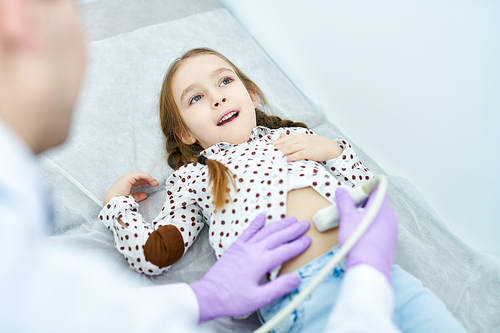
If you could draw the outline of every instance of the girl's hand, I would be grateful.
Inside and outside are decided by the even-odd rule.
[[[332,140],[319,136],[300,133],[289,135],[282,133],[279,139],[272,143],[275,147],[282,151],[285,156],[287,156],[287,161],[290,162],[305,159],[313,160],[319,162],[321,162],[338,157],[343,151],[341,147]]]
[[[155,187],[159,185],[158,181],[148,174],[143,172],[133,172],[122,176],[115,182],[106,194],[103,203],[104,207],[113,197],[120,196],[124,196],[131,195],[138,202],[139,202],[147,198],[147,194],[143,192],[132,194],[130,192],[132,188],[140,185],[144,185],[148,184]]]

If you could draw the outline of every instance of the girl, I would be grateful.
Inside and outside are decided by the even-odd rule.
[[[165,135],[169,164],[175,171],[166,182],[167,199],[160,213],[150,225],[137,212],[138,202],[145,199],[145,193],[130,194],[131,187],[143,184],[158,185],[157,181],[145,173],[138,172],[122,176],[110,189],[104,199],[104,207],[99,216],[106,226],[113,231],[116,245],[134,270],[151,275],[163,273],[182,256],[193,243],[205,223],[209,225],[209,241],[217,256],[221,255],[242,232],[258,213],[265,211],[269,224],[288,215],[311,221],[316,211],[333,203],[335,189],[339,187],[353,187],[358,182],[371,179],[373,175],[359,160],[350,144],[343,140],[330,140],[316,135],[303,124],[267,115],[256,107],[267,105],[265,96],[256,85],[225,57],[210,49],[193,49],[172,64],[166,74],[160,95],[160,117],[162,130]],[[343,271],[341,263],[302,306],[276,328],[278,332],[301,331],[321,332],[336,295]],[[269,278],[295,270],[306,284],[337,249],[337,228],[321,233],[312,225],[307,234],[312,238],[312,244],[305,252],[272,271]],[[274,315],[297,292],[292,292],[289,296],[277,300],[259,311],[263,321]],[[442,331],[426,324],[418,326],[415,331]],[[395,267],[397,277],[409,274]],[[400,326],[414,329],[415,323]],[[409,302],[400,308],[407,309]],[[446,322],[452,328],[457,327]]]

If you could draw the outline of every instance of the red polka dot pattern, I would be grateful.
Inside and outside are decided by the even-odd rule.
[[[134,270],[147,274],[161,274],[166,268],[161,269],[144,259],[143,248],[150,234],[162,225],[173,225],[178,228],[183,238],[186,250],[191,246],[205,223],[210,227],[209,241],[218,258],[248,226],[251,221],[262,211],[268,215],[267,223],[271,223],[286,215],[286,196],[289,190],[311,186],[327,200],[333,203],[335,190],[340,186],[351,187],[361,181],[370,179],[374,176],[361,162],[349,143],[343,140],[333,140],[343,148],[343,153],[336,159],[323,162],[308,160],[288,162],[282,152],[270,144],[279,138],[281,133],[301,133],[316,135],[312,130],[303,128],[285,128],[273,130],[256,126],[249,141],[238,145],[226,143],[219,143],[201,152],[208,158],[217,160],[226,165],[236,177],[237,190],[231,188],[230,197],[224,208],[215,214],[207,166],[197,163],[186,165],[174,172],[166,181],[167,198],[161,212],[152,223],[146,223],[137,211],[138,205],[132,197],[117,197],[112,199],[99,215],[100,220],[114,233],[115,244]],[[128,226],[124,227],[117,222],[118,217]]]

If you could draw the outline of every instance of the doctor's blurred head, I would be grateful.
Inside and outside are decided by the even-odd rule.
[[[0,116],[26,143],[34,153],[38,153],[63,142],[67,136],[73,108],[76,102],[84,71],[86,60],[86,51],[79,19],[76,0],[0,0]]]

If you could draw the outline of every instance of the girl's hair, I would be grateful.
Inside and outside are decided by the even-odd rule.
[[[159,108],[159,113],[162,131],[166,138],[166,148],[168,155],[168,162],[169,166],[176,170],[183,165],[196,161],[200,153],[205,149],[197,143],[189,145],[183,143],[182,141],[175,133],[176,128],[182,132],[188,130],[182,119],[178,108],[175,102],[172,90],[172,84],[173,78],[181,64],[186,59],[200,55],[215,55],[228,63],[245,86],[248,92],[254,94],[259,99],[259,106],[264,107],[268,107],[268,103],[266,97],[257,85],[243,73],[230,61],[225,57],[216,51],[206,48],[195,48],[185,53],[171,64],[165,75],[160,95]],[[215,209],[216,211],[229,201],[228,196],[229,189],[228,184],[230,180],[235,187],[234,176],[226,166],[219,162],[211,159],[206,159],[205,162],[209,170],[210,181],[212,185]],[[283,119],[277,116],[269,115],[262,111],[256,108],[256,125],[276,129],[282,127],[307,127],[304,123]]]

